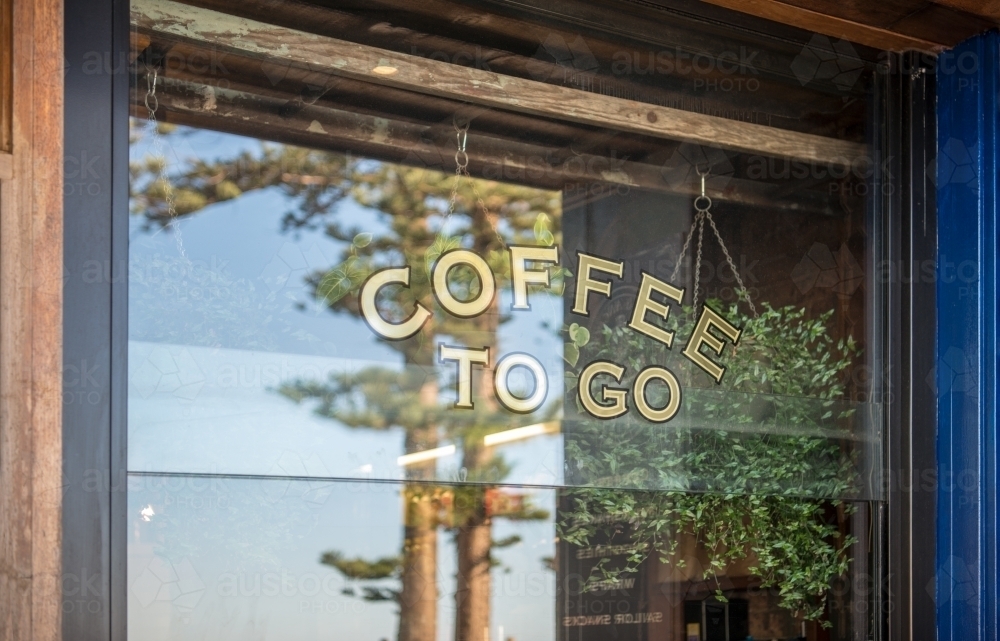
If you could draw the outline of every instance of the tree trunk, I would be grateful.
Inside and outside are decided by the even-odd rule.
[[[489,638],[490,612],[490,555],[492,530],[490,519],[486,512],[485,499],[485,488],[476,491],[476,511],[458,528],[456,539],[458,559],[455,637],[456,641],[485,641]]]
[[[437,492],[432,485],[411,484],[403,487],[404,541],[399,602],[399,622],[398,641],[435,641],[437,637],[437,614],[438,596],[437,573],[437,549],[439,508]],[[408,431],[405,446],[406,453],[436,447],[436,427],[431,426]],[[420,403],[428,408],[437,404],[438,387],[436,381],[428,380],[420,388]],[[432,479],[434,475],[434,462],[415,467],[407,471],[408,476],[415,479]]]
[[[488,641],[490,621],[490,581],[492,534],[492,525],[486,498],[489,488],[475,485],[470,491],[471,499],[468,511],[457,525],[456,542],[458,561],[457,575],[455,641]],[[499,297],[496,297],[491,309],[477,318],[475,322],[482,339],[482,344],[490,347],[494,361],[489,368],[474,368],[474,388],[479,393],[476,401],[489,411],[495,412],[500,408],[493,391],[493,371],[497,357],[497,330],[499,323]],[[491,448],[483,447],[480,442],[466,441],[462,464],[473,474],[481,473],[492,457]],[[485,255],[487,247],[481,247],[480,254]]]
[[[436,580],[437,566],[437,500],[433,487],[407,486],[403,493],[405,504],[405,519],[403,561],[402,566],[398,641],[436,641],[438,588]]]

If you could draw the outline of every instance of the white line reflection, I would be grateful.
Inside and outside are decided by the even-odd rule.
[[[559,421],[549,421],[547,422],[539,423],[492,434],[485,436],[484,443],[487,446],[491,446],[534,437],[557,432],[559,431]]]
[[[445,457],[450,456],[456,453],[456,445],[449,445],[442,447],[436,448],[415,453],[403,455],[397,458],[397,465],[402,467]]]

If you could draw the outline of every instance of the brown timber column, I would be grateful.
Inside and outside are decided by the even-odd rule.
[[[0,128],[0,204],[0,641],[47,641],[61,639],[60,550],[61,541],[62,425],[61,407],[63,152],[63,8],[61,0],[0,0]]]

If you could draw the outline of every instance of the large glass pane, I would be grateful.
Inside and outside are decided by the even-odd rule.
[[[829,629],[809,620],[801,607],[820,607],[814,596],[804,602],[754,573],[760,559],[750,556],[705,575],[714,555],[683,531],[666,560],[644,551],[658,544],[635,514],[583,512],[574,491],[506,486],[477,500],[468,487],[351,481],[328,482],[177,476],[133,475],[129,478],[128,634],[143,640],[246,639],[270,640],[418,638],[445,641],[456,637],[456,624],[481,626],[477,638],[545,641],[559,639],[725,639],[864,638],[864,616],[870,586],[863,569],[869,533],[863,528],[840,562],[851,570],[841,575],[833,563],[811,567],[830,574],[808,578],[831,583],[824,597]],[[490,544],[477,555],[463,545],[470,529],[462,523],[471,510],[489,514]],[[624,492],[619,496],[638,505],[665,505],[647,494]],[[778,559],[777,572],[792,569],[788,559]],[[833,546],[813,550],[833,556]],[[424,530],[428,512],[435,527]],[[856,514],[866,516],[868,508],[860,505]]]
[[[130,631],[139,638],[232,637],[425,639],[867,639],[880,589],[877,524],[884,431],[881,296],[877,158],[869,149],[873,65],[849,47],[816,41],[798,44],[736,30],[666,7],[609,8],[598,2],[258,2],[133,0],[129,302]]]
[[[762,490],[829,497],[874,497],[863,472],[879,451],[881,405],[866,401],[872,382],[865,360],[863,273],[848,244],[864,239],[844,234],[842,219],[743,211],[715,204],[704,224],[689,200],[636,189],[566,206],[566,194],[500,182],[450,176],[439,171],[266,142],[190,128],[160,127],[135,133],[136,189],[131,251],[130,464],[132,470],[211,472],[400,479],[417,470],[425,478],[665,489]],[[594,376],[586,397],[601,405],[602,386],[625,389],[630,399],[619,409],[585,408],[578,381],[588,367],[624,367],[620,383],[607,370]],[[365,313],[360,302],[364,284],[393,268],[408,270],[409,286],[389,283],[379,290],[382,311]],[[521,259],[524,303],[516,310],[510,260],[519,251],[548,252],[548,263]],[[451,309],[485,300],[477,316],[450,312],[431,280],[438,271],[450,274]],[[419,306],[428,318],[403,341],[382,337]],[[648,382],[646,416],[636,402],[635,377],[652,365],[664,372]],[[169,197],[165,195],[158,150],[169,146],[174,157]],[[520,358],[505,378],[511,398],[497,396],[496,366]],[[749,480],[736,465],[741,458],[770,466]],[[156,218],[187,200],[194,209],[160,225]],[[450,254],[475,263],[437,269],[438,256]],[[698,323],[712,322],[698,349],[688,349]],[[684,296],[662,322],[667,296]],[[574,275],[592,269],[588,285]],[[640,301],[647,307],[642,318],[634,315]]]

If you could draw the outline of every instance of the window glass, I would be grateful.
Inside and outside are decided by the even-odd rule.
[[[298,3],[134,0],[129,291],[129,627],[140,638],[316,638],[351,630],[350,638],[459,639],[853,639],[869,634],[876,591],[872,510],[880,501],[883,418],[876,262],[880,256],[874,156],[868,147],[873,66],[844,41],[792,43],[736,30],[668,8],[637,4],[624,11],[593,3],[364,2]]]
[[[865,613],[871,596],[865,574],[852,569],[863,565],[868,544],[864,533],[834,562],[835,545],[813,544],[812,553],[827,556],[826,562],[795,560],[765,550],[781,538],[779,527],[815,517],[790,502],[764,506],[776,519],[773,526],[758,529],[754,547],[763,557],[716,554],[701,539],[707,530],[686,531],[681,519],[671,536],[650,537],[651,527],[638,521],[638,514],[585,513],[573,490],[504,486],[476,494],[469,486],[348,481],[131,475],[129,479],[128,630],[133,639],[319,639],[323,638],[452,639],[464,627],[466,638],[544,640],[559,639],[855,639],[867,630]],[[684,507],[684,499],[625,491],[618,494],[640,510]],[[467,526],[470,512],[489,514],[488,526]],[[763,576],[781,578],[772,582],[754,573],[763,561],[775,563]],[[853,520],[864,526],[868,509],[860,508]],[[783,572],[793,566],[805,575],[788,577]],[[816,582],[827,588],[822,598],[817,598]],[[819,539],[815,530],[798,534]]]

